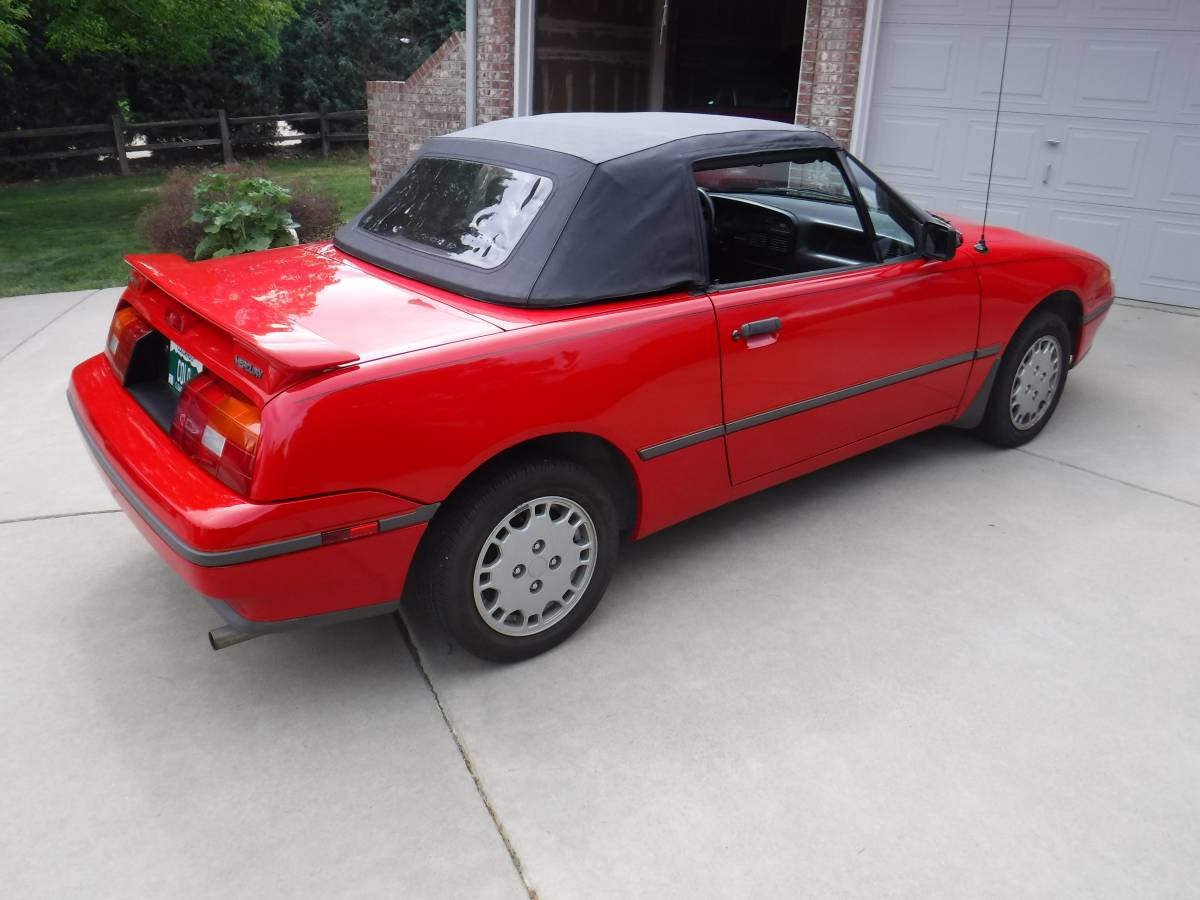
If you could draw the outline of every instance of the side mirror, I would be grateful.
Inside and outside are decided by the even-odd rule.
[[[920,232],[918,243],[918,251],[920,255],[928,259],[949,260],[953,258],[957,249],[963,242],[961,234],[949,224],[938,220],[930,220],[923,223]]]

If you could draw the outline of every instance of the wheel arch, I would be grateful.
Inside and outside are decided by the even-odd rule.
[[[1071,340],[1070,354],[1073,366],[1076,351],[1080,344],[1082,333],[1083,305],[1080,297],[1074,290],[1062,289],[1048,295],[1032,308],[1020,322],[1014,334],[1034,315],[1042,311],[1052,312],[1064,320]]]
[[[519,460],[538,457],[550,457],[562,459],[579,465],[598,477],[609,488],[618,512],[618,518],[622,534],[627,535],[634,531],[640,514],[641,494],[636,473],[629,457],[609,440],[594,433],[573,431],[551,433],[530,438],[500,450],[484,460],[454,486],[446,499],[490,477],[493,473]]]
[[[969,402],[965,401],[960,416],[951,423],[956,428],[975,429],[983,419],[989,402],[995,378],[1007,353],[1011,352],[1012,340],[1032,317],[1043,311],[1048,311],[1062,319],[1066,326],[1071,343],[1070,356],[1073,364],[1082,333],[1083,306],[1079,295],[1072,290],[1063,288],[1052,292],[1028,310],[1005,341],[1003,353],[995,358],[990,367],[987,375],[973,394]]]

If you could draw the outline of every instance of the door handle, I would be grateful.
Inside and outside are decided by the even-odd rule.
[[[736,341],[764,334],[773,334],[781,331],[782,323],[778,316],[742,324],[740,328],[733,330],[731,338]]]

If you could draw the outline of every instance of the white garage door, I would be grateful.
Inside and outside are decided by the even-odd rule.
[[[989,221],[1079,245],[1110,261],[1120,296],[1200,307],[1200,0],[1015,0]],[[865,158],[870,165],[924,206],[979,218],[982,214],[1008,5],[1007,0],[883,0],[878,46],[865,126]]]

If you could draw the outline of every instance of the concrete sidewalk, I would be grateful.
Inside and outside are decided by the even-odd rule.
[[[1024,451],[997,451],[953,430],[930,432],[711,513],[628,548],[607,598],[587,626],[556,652],[514,667],[488,666],[454,650],[415,609],[407,615],[414,651],[393,618],[257,640],[214,655],[203,638],[216,616],[167,569],[119,513],[93,470],[62,397],[70,365],[100,349],[118,290],[0,299],[0,611],[6,626],[0,639],[0,878],[11,896],[158,896],[649,897],[1187,897],[1200,888],[1200,317],[1117,305],[1089,359],[1073,373],[1054,423]]]

